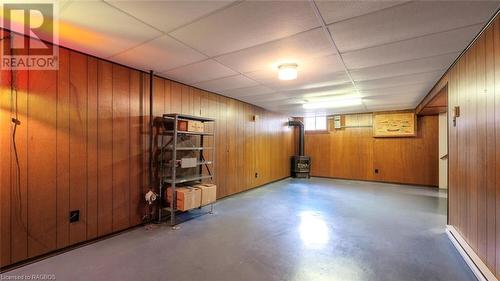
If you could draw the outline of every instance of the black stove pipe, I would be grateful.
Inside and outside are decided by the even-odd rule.
[[[299,127],[299,156],[304,156],[304,134],[305,136],[304,130],[304,126],[302,121],[298,120],[289,120],[288,122],[288,126],[294,126]]]
[[[153,177],[154,179],[153,170],[153,132],[154,128],[153,111],[153,100],[154,88],[153,90],[154,82],[153,84],[154,77],[154,73],[152,69],[149,74],[149,91],[150,89],[149,98],[149,119],[150,123],[149,146],[149,183],[151,190],[153,187]]]

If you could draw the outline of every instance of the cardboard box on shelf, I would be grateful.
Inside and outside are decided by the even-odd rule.
[[[204,127],[203,122],[197,121],[188,121],[187,127],[187,131],[194,132],[204,132]]]
[[[205,127],[204,123],[200,121],[190,120],[178,120],[177,123],[177,130],[180,131],[199,132],[203,132],[205,131]],[[173,120],[170,122],[166,122],[165,125],[165,129],[168,130],[173,130],[174,128],[174,124]]]
[[[180,131],[187,131],[188,129],[188,121],[186,120],[178,120],[177,125],[177,129]],[[171,121],[165,123],[165,129],[168,130],[173,130],[174,128],[174,124],[173,120],[169,120]]]
[[[187,186],[183,187],[176,187],[176,204],[177,210],[184,211],[200,207],[201,205],[201,199],[202,197],[201,193],[201,189],[194,187]],[[172,188],[168,187],[166,191],[167,195],[167,201],[168,203],[172,202]]]
[[[198,122],[197,125],[197,131],[200,132],[204,132],[205,128],[204,123],[202,122]]]
[[[181,158],[181,168],[189,168],[196,167],[197,165],[197,158],[193,157],[185,157]]]
[[[198,188],[201,190],[201,206],[203,206],[207,205],[216,201],[216,185],[207,183],[205,184],[200,184],[193,187]]]
[[[180,131],[187,131],[188,129],[188,121],[183,120],[179,120],[178,123],[178,128],[176,128]]]

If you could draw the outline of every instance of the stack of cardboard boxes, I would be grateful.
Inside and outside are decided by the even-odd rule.
[[[216,185],[207,183],[206,184],[202,184],[196,185],[193,187],[201,190],[201,196],[200,205],[203,206],[210,204],[216,201]]]
[[[176,200],[177,210],[185,211],[207,205],[216,201],[216,185],[212,184],[197,184],[199,185],[192,186],[176,187]],[[172,188],[167,188],[166,192],[168,196],[166,196],[168,203],[172,203]]]
[[[199,132],[204,132],[204,126],[203,122],[198,121],[184,120],[179,120],[178,123],[178,130],[180,131]]]

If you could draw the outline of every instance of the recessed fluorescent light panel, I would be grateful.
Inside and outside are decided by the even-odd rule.
[[[298,72],[297,67],[299,66],[298,65],[293,63],[291,64],[283,64],[278,67],[278,78],[281,80],[293,80],[297,78]]]

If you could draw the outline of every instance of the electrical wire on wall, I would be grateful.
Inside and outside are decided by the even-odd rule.
[[[13,123],[12,138],[12,142],[15,161],[16,167],[16,176],[15,187],[17,198],[19,202],[19,206],[21,206],[22,199],[21,194],[21,170],[20,166],[19,155],[16,141],[16,137],[17,127],[21,125],[19,118],[18,109],[18,100],[17,77],[17,73],[11,67],[10,72],[10,85],[11,107],[11,112],[14,112],[14,116],[10,119]],[[21,219],[20,213],[18,218]],[[10,51],[12,52],[12,47]],[[12,45],[12,39],[11,42]]]
[[[15,162],[16,168],[16,175],[14,185],[14,189],[15,197],[18,201],[20,207],[22,202],[21,187],[21,172],[19,156],[16,140],[16,136],[17,128],[21,123],[19,119],[18,100],[17,78],[17,74],[11,66],[10,71],[9,79],[10,91],[10,111],[13,116],[11,116],[11,121],[13,124],[12,134],[11,136]],[[13,34],[9,32],[9,35],[4,36],[1,41],[5,40],[9,40],[9,53],[12,54],[13,48]],[[23,226],[20,208],[17,208],[16,213]]]
[[[15,163],[16,175],[13,186],[14,197],[16,198],[19,207],[14,209],[16,216],[20,223],[20,225],[28,237],[40,244],[46,247],[45,243],[35,237],[29,232],[27,224],[23,219],[22,214],[22,200],[21,177],[21,169],[16,135],[18,127],[21,126],[21,122],[19,118],[18,91],[18,73],[11,66],[10,71],[10,82],[9,80],[10,88],[10,103],[11,121],[13,124],[11,139],[12,139],[12,146]],[[10,39],[9,45],[10,47],[9,54],[13,54],[13,43],[14,33],[10,32],[8,36],[3,37],[2,40]]]

